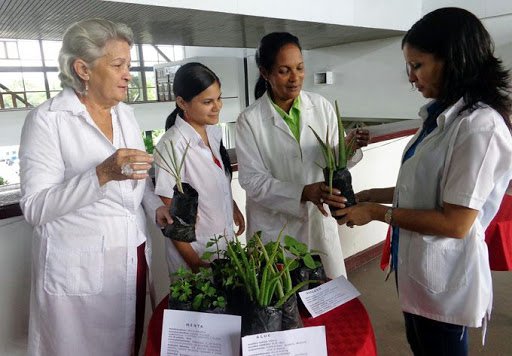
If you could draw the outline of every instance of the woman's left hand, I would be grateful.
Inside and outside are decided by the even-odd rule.
[[[365,225],[374,219],[374,214],[381,206],[378,204],[365,202],[361,202],[356,205],[346,208],[342,209],[332,212],[332,216],[345,216],[337,221],[338,224],[341,225],[347,224],[347,226],[352,227],[356,225],[360,226]]]
[[[238,230],[236,233],[237,236],[240,236],[245,230],[245,222],[243,214],[242,214],[237,205],[233,200],[234,205],[233,218],[235,225],[238,226]]]
[[[169,224],[173,224],[173,220],[170,214],[170,207],[166,205],[164,205],[156,209],[156,221],[158,225],[162,228]]]
[[[345,139],[345,144],[347,148],[351,141],[355,138],[355,142],[354,149],[359,149],[368,145],[370,141],[370,136],[369,131],[370,130],[357,128],[349,133]]]

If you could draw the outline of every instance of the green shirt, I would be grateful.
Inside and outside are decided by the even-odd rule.
[[[299,144],[300,142],[300,96],[297,96],[294,101],[289,111],[289,114],[287,113],[270,99],[272,104],[277,111],[289,127],[292,133],[296,139]]]

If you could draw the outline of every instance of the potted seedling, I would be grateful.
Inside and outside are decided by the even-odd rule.
[[[181,265],[177,271],[170,276],[177,278],[170,284],[169,305],[170,309],[193,311],[223,313],[226,308],[226,300],[222,292],[213,286],[211,280],[211,272],[205,268],[200,268],[200,272],[195,274],[190,270],[186,269]]]
[[[284,237],[284,249],[290,252],[296,259],[290,269],[290,273],[293,285],[296,285],[303,281],[310,280],[318,280],[325,282],[326,278],[324,269],[318,254],[323,254],[323,252],[316,250],[309,250],[307,244],[298,241],[294,238],[288,235]],[[305,285],[298,291],[303,291],[308,289],[311,285]]]
[[[309,126],[313,132],[320,146],[326,165],[323,169],[325,184],[329,186],[331,195],[333,187],[340,190],[342,195],[347,199],[345,206],[348,207],[356,204],[355,197],[352,186],[352,178],[347,166],[348,160],[352,157],[355,152],[356,137],[354,136],[350,142],[345,143],[345,132],[340,113],[337,101],[335,101],[335,105],[338,125],[338,148],[331,144],[329,137],[329,127],[327,127],[327,134],[324,142],[311,126]],[[339,208],[329,206],[331,212]],[[334,217],[339,220],[342,216]]]
[[[165,226],[162,230],[165,236],[177,241],[188,242],[196,241],[195,228],[197,217],[198,197],[198,193],[190,184],[182,182],[181,173],[189,147],[190,143],[188,143],[185,149],[181,160],[178,159],[173,142],[174,141],[170,140],[170,149],[166,142],[164,142],[165,151],[165,155],[157,149],[155,149],[163,164],[154,163],[167,172],[174,178],[176,183],[173,189],[173,196],[171,203],[170,214],[173,219],[173,223]]]
[[[235,268],[234,270],[243,285],[248,301],[245,312],[242,316],[242,334],[247,335],[282,330],[282,317],[283,311],[282,307],[298,289],[311,281],[304,281],[293,288],[288,270],[295,259],[287,259],[279,260],[279,255],[283,255],[284,250],[280,244],[283,231],[281,231],[277,241],[266,247],[261,240],[260,233],[256,233],[248,242],[247,246],[243,247],[236,237],[234,241],[227,241],[226,255],[230,258]],[[277,268],[280,261],[281,267]]]
[[[191,311],[192,307],[193,271],[186,269],[182,266],[179,266],[177,271],[170,275],[176,279],[170,284],[170,291],[169,295],[168,308],[170,309]]]

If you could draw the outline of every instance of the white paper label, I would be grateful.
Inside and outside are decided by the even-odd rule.
[[[220,314],[204,313],[174,310],[164,310],[164,314],[160,355],[165,356],[183,355],[192,356],[239,356],[240,346],[241,320],[240,316]]]
[[[327,352],[325,326],[316,326],[304,328],[246,336],[242,338],[243,356],[327,356]]]
[[[313,289],[307,290],[299,293],[299,295],[307,309],[313,318],[323,314],[361,295],[357,290],[343,275],[339,277],[321,285]]]

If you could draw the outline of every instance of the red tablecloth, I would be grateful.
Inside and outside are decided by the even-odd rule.
[[[328,355],[333,356],[341,355],[346,356],[372,356],[376,355],[376,346],[375,339],[371,323],[365,308],[358,299],[354,299],[316,318],[303,318],[304,327],[325,325]],[[148,326],[148,336],[145,353],[146,356],[156,356],[160,354],[161,340],[161,334],[163,319],[163,312],[167,305],[168,301],[167,297],[162,300],[153,313]]]
[[[512,196],[507,194],[504,197],[499,210],[497,214],[487,229],[485,239],[488,246],[490,265],[492,270],[499,271],[505,271],[512,270]]]

